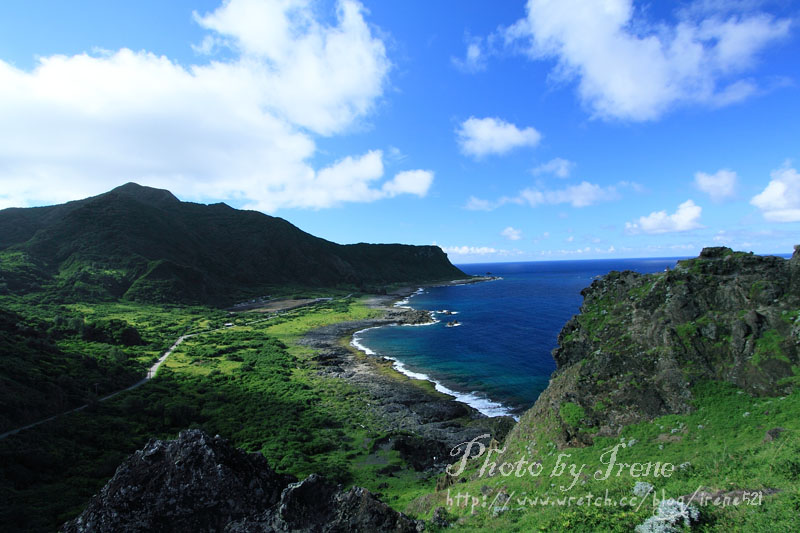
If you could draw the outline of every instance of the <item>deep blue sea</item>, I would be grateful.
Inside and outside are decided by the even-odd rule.
[[[612,270],[632,270],[643,273],[657,272],[676,265],[678,258],[662,258],[476,264],[458,265],[467,274],[491,274],[501,276],[501,280],[456,286],[427,288],[399,304],[419,309],[454,311],[456,315],[434,314],[439,322],[425,326],[389,326],[357,332],[353,344],[363,349],[396,360],[395,368],[413,377],[434,381],[438,388],[490,415],[510,414],[517,415],[531,406],[546,386],[555,367],[551,352],[556,347],[557,335],[568,319],[577,313],[582,302],[580,291],[596,277]],[[458,319],[459,327],[446,327],[446,322]]]

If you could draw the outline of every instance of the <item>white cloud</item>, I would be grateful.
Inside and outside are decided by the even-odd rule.
[[[607,254],[611,254],[617,252],[617,250],[613,245],[606,249],[596,248],[598,247],[592,248],[588,246],[583,248],[571,249],[549,250],[543,250],[539,252],[539,255],[544,256],[568,256],[592,254],[596,254],[600,255]]]
[[[478,38],[471,38],[467,45],[464,59],[454,57],[450,59],[455,67],[464,72],[470,73],[474,73],[485,70],[487,61],[487,52],[483,49],[482,40]]]
[[[664,23],[652,25],[636,17],[632,0],[606,0],[602,2],[586,2],[582,0],[528,0],[526,17],[505,30],[504,36],[507,44],[526,43],[528,55],[535,59],[554,58],[559,62],[553,76],[563,79],[578,78],[578,94],[583,102],[597,117],[640,121],[655,119],[679,103],[702,103],[714,106],[727,105],[744,99],[758,91],[753,81],[732,78],[752,66],[758,54],[770,44],[788,34],[791,21],[760,13],[735,15],[717,12],[682,10],[678,23],[670,26]]]
[[[505,250],[499,250],[491,247],[459,246],[439,246],[443,251],[449,255],[488,255],[492,254],[505,253]]]
[[[701,228],[699,221],[702,209],[690,199],[679,205],[675,213],[669,214],[665,211],[653,212],[649,215],[640,217],[636,222],[627,222],[625,225],[626,231],[633,234],[638,233],[657,234],[686,231]]]
[[[522,237],[522,231],[509,226],[504,229],[500,234],[510,240],[520,240]]]
[[[575,166],[574,162],[561,158],[555,158],[547,162],[532,169],[532,173],[536,175],[544,173],[548,174],[552,174],[560,178],[568,178],[571,172]]]
[[[195,17],[199,24],[225,39],[242,54],[241,64],[250,70],[262,84],[261,104],[273,109],[293,123],[322,134],[334,133],[348,126],[355,118],[368,112],[382,91],[389,65],[383,42],[373,37],[362,15],[362,6],[357,2],[345,0],[337,5],[337,26],[324,26],[315,19],[312,4],[309,0],[268,1],[258,0],[231,0],[210,14]]]
[[[395,196],[399,194],[412,194],[421,197],[425,197],[434,179],[434,172],[425,170],[412,170],[398,173],[393,179],[387,182],[382,186],[382,190],[389,196]]]
[[[726,169],[722,169],[713,174],[709,174],[702,172],[695,173],[695,186],[702,191],[708,194],[714,202],[720,202],[734,195],[737,181],[737,173]]]
[[[764,218],[769,221],[780,222],[795,222],[800,221],[800,174],[793,168],[786,166],[771,173],[771,180],[765,189],[760,193],[752,198],[750,203],[760,209]]]
[[[618,199],[619,196],[614,187],[604,187],[584,181],[578,185],[570,186],[563,189],[553,190],[540,190],[531,188],[521,191],[520,198],[533,207],[543,204],[559,204],[568,203],[574,207],[584,207],[603,202]]]
[[[196,15],[196,20],[208,32],[198,51],[211,53],[223,46],[227,52],[205,64],[181,65],[164,56],[124,49],[90,54],[42,57],[30,72],[0,61],[0,205],[25,205],[59,202],[96,194],[127,181],[168,188],[183,198],[233,200],[267,212],[286,207],[319,208],[355,201],[364,202],[406,193],[424,196],[434,175],[427,171],[406,171],[384,182],[382,152],[375,150],[321,166],[311,166],[317,151],[314,136],[343,134],[368,115],[384,92],[390,65],[383,42],[374,36],[363,16],[362,5],[352,0],[340,0],[330,22],[321,22],[310,0],[277,1],[231,0],[207,15]]]
[[[502,155],[516,148],[527,146],[536,146],[541,138],[540,133],[531,127],[520,129],[516,126],[500,119],[491,117],[479,119],[471,116],[459,126],[456,131],[458,142],[464,154],[478,158],[491,154]]]
[[[478,198],[474,196],[470,196],[466,205],[465,204],[465,209],[479,211],[490,211],[496,207],[493,203],[487,200]]]
[[[528,205],[532,207],[543,205],[569,204],[573,207],[585,207],[599,203],[616,200],[621,198],[615,186],[603,186],[584,181],[579,184],[560,189],[548,189],[526,188],[514,197],[504,196],[495,201],[486,200],[471,196],[465,206],[465,209],[490,211],[507,204]],[[620,182],[619,186],[627,186],[627,182]]]

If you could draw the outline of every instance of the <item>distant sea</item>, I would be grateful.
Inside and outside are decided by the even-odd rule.
[[[457,265],[466,273],[476,275],[490,274],[501,276],[500,280],[457,286],[427,288],[398,304],[420,309],[439,311],[449,310],[457,314],[435,313],[437,323],[425,326],[388,326],[360,331],[353,338],[354,345],[366,351],[393,359],[398,370],[414,378],[432,380],[439,390],[450,394],[490,416],[509,414],[516,417],[530,407],[547,385],[555,366],[551,353],[557,344],[557,335],[568,320],[577,313],[582,302],[581,290],[591,284],[594,278],[615,270],[631,270],[643,273],[659,272],[674,267],[679,258],[659,258],[475,264]],[[446,323],[454,319],[461,323],[459,327],[446,327]]]

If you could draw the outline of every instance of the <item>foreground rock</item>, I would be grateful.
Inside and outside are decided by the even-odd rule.
[[[674,270],[645,276],[634,272],[611,272],[582,291],[584,301],[580,314],[569,321],[558,336],[559,347],[552,353],[558,366],[551,383],[509,436],[510,442],[530,442],[545,433],[559,446],[590,444],[593,434],[603,436],[615,435],[625,425],[670,413],[684,413],[692,410],[692,386],[702,380],[728,381],[756,395],[776,395],[788,392],[797,378],[793,373],[800,360],[800,246],[791,259],[734,252],[728,248],[706,248],[697,259],[680,261]]]
[[[214,531],[279,533],[292,531],[327,532],[422,531],[423,524],[391,509],[366,490],[356,487],[346,491],[314,474],[299,484],[294,477],[275,473],[260,454],[249,454],[234,448],[224,438],[210,436],[199,430],[186,430],[173,441],[153,440],[126,460],[98,495],[94,496],[83,514],[63,526],[62,532],[210,532]]]

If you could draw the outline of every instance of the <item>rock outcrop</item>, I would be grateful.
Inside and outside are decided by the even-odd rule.
[[[99,494],[93,497],[85,511],[62,527],[63,533],[92,532],[265,532],[276,533],[292,531],[324,532],[375,531],[415,532],[423,529],[423,524],[391,509],[365,489],[355,487],[345,491],[316,474],[300,482],[291,476],[279,474],[270,468],[263,456],[235,449],[223,438],[210,436],[199,430],[185,430],[173,441],[152,440],[123,463]]]
[[[679,261],[675,269],[645,276],[631,271],[609,273],[581,292],[585,299],[579,313],[568,322],[558,337],[559,346],[552,352],[558,366],[548,387],[508,437],[510,441],[531,442],[545,431],[558,446],[589,444],[593,435],[614,436],[622,426],[669,413],[684,413],[692,410],[692,386],[702,380],[728,381],[755,395],[778,395],[789,391],[800,379],[796,374],[800,352],[800,246],[790,260],[772,256],[760,256],[719,248],[705,248],[697,259]]]

